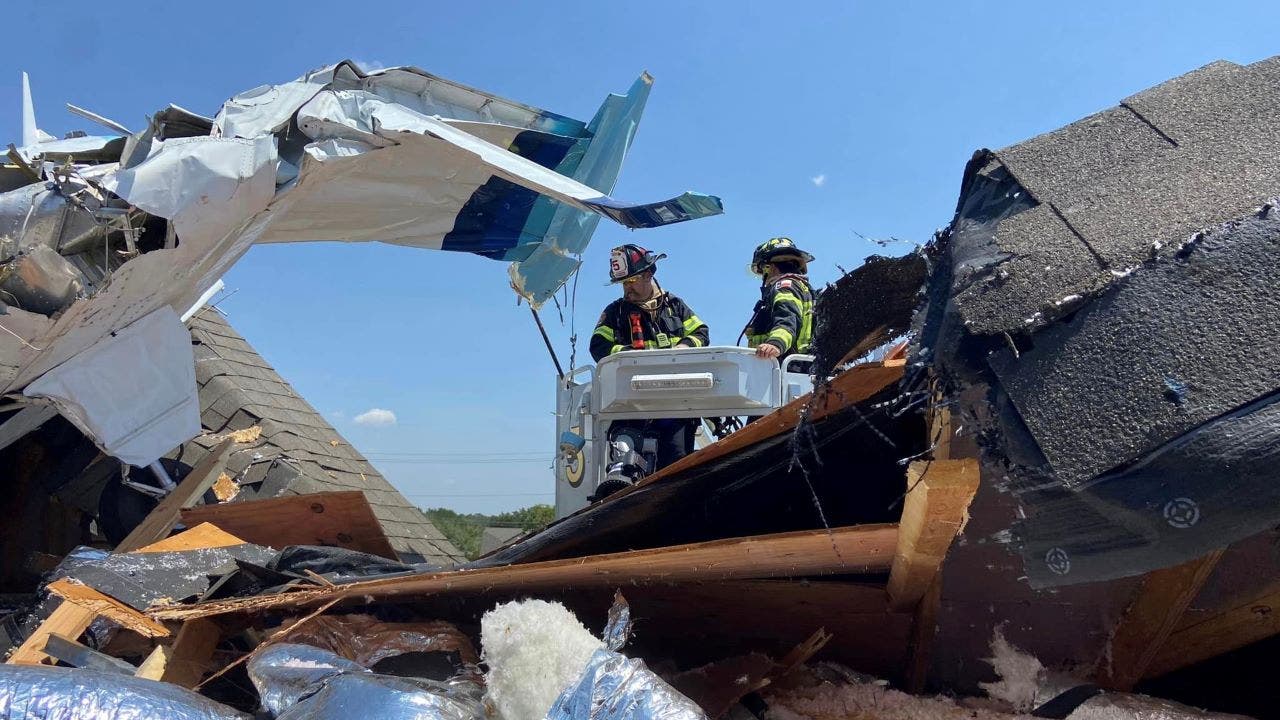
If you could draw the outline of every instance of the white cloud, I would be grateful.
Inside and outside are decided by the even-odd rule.
[[[381,61],[377,60],[369,60],[353,59],[352,61],[365,73],[386,69],[387,66]]]
[[[815,187],[821,187],[825,185],[827,178],[826,174],[819,174],[809,179]]]
[[[394,412],[386,409],[376,408],[371,409],[354,417],[355,423],[368,426],[388,426],[397,424],[397,418]]]

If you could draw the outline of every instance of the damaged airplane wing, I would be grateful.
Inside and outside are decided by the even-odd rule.
[[[365,73],[348,60],[277,86],[262,86],[231,98],[212,119],[172,106],[154,115],[145,130],[110,145],[120,153],[104,162],[40,156],[41,143],[24,148],[2,177],[0,254],[0,325],[0,392],[51,401],[110,452],[105,436],[138,447],[171,447],[188,439],[191,423],[157,422],[160,416],[123,420],[110,409],[125,400],[123,384],[68,394],[69,384],[36,380],[73,359],[91,363],[93,354],[112,351],[115,334],[140,321],[175,324],[255,242],[378,241],[437,250],[463,251],[511,262],[512,287],[535,306],[547,299],[570,277],[601,216],[631,228],[647,228],[721,213],[720,199],[691,192],[657,203],[631,204],[610,197],[653,81],[644,73],[624,96],[610,96],[588,123],[510,101],[407,67]],[[167,412],[191,400],[195,387],[155,402]],[[153,357],[152,369],[191,363],[185,356],[171,363]]]

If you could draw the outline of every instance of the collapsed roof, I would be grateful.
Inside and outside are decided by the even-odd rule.
[[[364,626],[355,609],[473,627],[496,602],[531,596],[560,600],[599,627],[617,587],[625,587],[639,632],[630,652],[711,680],[721,674],[737,690],[754,676],[736,671],[798,646],[890,679],[913,691],[975,692],[1010,646],[1033,652],[1024,684],[1035,686],[1051,671],[1119,690],[1266,639],[1278,630],[1271,609],[1280,599],[1274,483],[1274,288],[1280,232],[1269,199],[1279,192],[1274,140],[1266,131],[1278,114],[1274,59],[1243,67],[1220,62],[1140,94],[1114,109],[1004,151],[978,153],[967,169],[955,219],[921,254],[868,261],[818,301],[819,374],[834,374],[813,393],[580,512],[462,567],[443,571],[377,566],[364,573],[296,573],[273,587],[161,600],[116,614],[143,629],[181,620],[184,629],[163,648],[198,660],[170,675],[191,687],[218,664],[232,671],[284,611]],[[196,317],[197,336],[213,348],[200,402],[206,427],[260,427],[262,455],[295,453],[295,466],[338,479],[361,459],[322,448],[328,431],[292,414],[291,392],[267,389],[270,402],[241,402],[242,380],[225,385],[218,367],[261,381],[235,337]],[[59,647],[55,629],[87,626],[107,590],[62,585],[51,590],[74,606],[28,635],[9,662],[39,663]],[[242,486],[273,475],[272,464],[240,451],[233,469]],[[875,362],[856,362],[872,347],[907,330],[917,300],[909,358],[901,346]],[[212,531],[196,528],[161,542],[197,544]],[[242,566],[236,571],[281,580],[277,569]],[[259,531],[276,508],[255,502]],[[1226,705],[1240,697],[1214,685],[1215,702]],[[239,657],[228,665],[212,661],[218,647]],[[231,502],[204,509],[209,516],[237,509]],[[169,525],[150,521],[143,529],[167,535]],[[1061,717],[1088,697],[1077,693]]]
[[[1245,66],[1220,61],[1127,98],[1119,106],[1004,150],[977,152],[965,171],[955,219],[934,243],[929,303],[917,319],[915,357],[933,365],[960,395],[968,384],[991,387],[991,404],[968,417],[1027,516],[1012,529],[1033,584],[1050,585],[1122,577],[1183,561],[1280,523],[1280,484],[1275,483],[1277,412],[1271,403],[1280,384],[1275,287],[1280,279],[1280,229],[1271,207],[1280,190],[1280,62],[1280,56]]]

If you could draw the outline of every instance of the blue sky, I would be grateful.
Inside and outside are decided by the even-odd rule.
[[[11,38],[0,50],[0,138],[20,139],[19,70],[31,72],[39,125],[52,134],[93,127],[61,109],[69,101],[139,129],[146,115],[172,102],[209,115],[230,95],[348,57],[374,66],[410,65],[523,102],[587,120],[607,93],[624,91],[642,69],[657,80],[615,197],[658,201],[690,188],[724,198],[725,216],[635,233],[603,221],[589,250],[577,292],[578,360],[583,361],[594,319],[618,289],[605,285],[608,248],[630,241],[670,254],[658,278],[710,324],[713,343],[733,343],[757,294],[756,282],[745,270],[754,244],[786,233],[818,257],[811,275],[825,283],[874,253],[900,254],[910,245],[876,246],[861,236],[923,242],[952,216],[963,164],[978,147],[1004,147],[1113,105],[1132,93],[1220,58],[1245,64],[1278,53],[1271,2],[912,3],[592,2],[532,3],[331,2],[91,3],[8,0],[4,16]],[[224,278],[234,293],[221,304],[242,334],[414,502],[466,511],[497,511],[551,500],[554,371],[529,316],[506,285],[506,265],[477,257],[369,244],[310,244],[257,247]],[[569,321],[549,305],[543,312],[564,362],[569,357]],[[358,424],[353,418],[375,407],[394,412],[395,424]]]

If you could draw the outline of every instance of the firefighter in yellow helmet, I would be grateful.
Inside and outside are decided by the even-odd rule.
[[[792,354],[809,352],[813,335],[813,312],[815,295],[807,275],[807,265],[814,257],[796,247],[791,238],[777,237],[762,243],[754,251],[750,269],[762,279],[761,298],[756,305],[751,319],[744,330],[750,348],[755,348],[758,357],[783,359]]]

